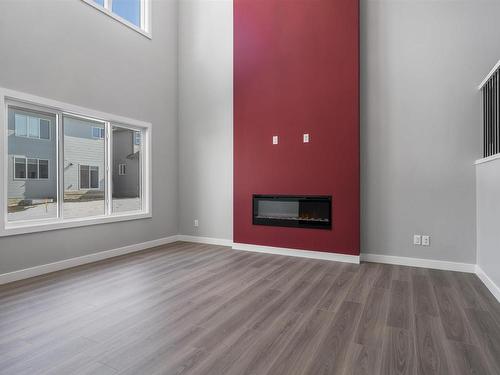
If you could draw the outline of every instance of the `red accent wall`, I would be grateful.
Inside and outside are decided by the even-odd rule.
[[[359,195],[359,5],[357,0],[234,0],[234,242],[359,255],[360,202]],[[333,195],[333,230],[269,227],[252,225],[252,194]],[[310,144],[302,143],[302,133],[310,133]],[[279,145],[272,145],[272,135],[279,135]]]

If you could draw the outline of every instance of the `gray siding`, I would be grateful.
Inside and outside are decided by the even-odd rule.
[[[138,197],[140,189],[140,181],[138,177],[140,172],[140,153],[134,154],[141,149],[134,145],[133,131],[127,130],[115,130],[113,133],[113,196],[118,198],[127,197]],[[126,175],[119,175],[119,164],[126,164]],[[136,155],[133,157],[130,155]]]
[[[64,118],[64,187],[65,191],[80,191],[79,176],[79,165],[95,166],[99,167],[99,190],[103,191],[105,188],[105,145],[103,139],[97,139],[92,137],[92,123],[72,118]]]
[[[19,199],[33,199],[56,198],[57,190],[56,149],[55,145],[56,141],[56,134],[55,117],[31,112],[27,112],[15,109],[11,109],[8,114],[8,197]],[[50,139],[48,140],[15,136],[15,123],[14,119],[16,113],[26,115],[34,116],[45,119],[50,121]],[[49,178],[46,180],[29,180],[31,179],[18,180],[14,179],[14,157],[22,157],[44,159],[49,160]]]

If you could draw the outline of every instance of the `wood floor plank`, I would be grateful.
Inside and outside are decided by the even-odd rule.
[[[384,333],[385,336],[383,354],[383,360],[381,374],[386,375],[414,375],[416,372],[414,353],[414,341],[412,336],[409,331],[405,329],[388,327]]]
[[[348,350],[345,368],[342,374],[345,375],[377,375],[381,374],[380,369],[382,357],[382,349],[383,348],[371,345],[362,345],[351,342]]]
[[[439,286],[435,284],[434,289],[438,306],[440,319],[442,323],[446,336],[449,340],[453,340],[465,343],[473,344],[474,342],[471,335],[471,330],[468,322],[459,303],[456,300],[452,288],[448,287]],[[440,283],[439,285],[444,285]]]
[[[409,329],[410,319],[410,291],[409,282],[397,280],[393,280],[390,295],[390,300],[389,311],[386,325],[397,328]]]
[[[367,263],[359,265],[247,252],[238,252],[219,246],[180,242],[6,285],[0,286],[0,374],[118,374],[253,375],[440,374],[500,374],[500,305],[476,276],[463,273]]]
[[[478,337],[481,350],[484,351],[485,360],[488,361],[490,368],[494,369],[496,374],[500,374],[500,327],[494,320],[490,312],[486,311],[470,309],[466,309],[466,315],[471,325],[475,335]]]
[[[476,346],[459,342],[451,342],[450,345],[451,349],[450,349],[454,374],[459,375],[491,375],[495,374],[494,369],[489,368],[488,364],[480,349]]]
[[[383,338],[383,333],[386,323],[386,319],[388,308],[388,290],[377,288],[373,288],[370,293],[364,306],[362,315],[359,322],[356,333],[355,342],[362,345],[376,345],[380,346]]]
[[[431,285],[429,278],[425,275],[418,274],[412,276],[413,302],[416,314],[422,314],[431,316],[436,317],[438,316],[438,312],[433,291]]]
[[[416,334],[417,370],[418,375],[449,375],[453,374],[449,364],[449,361],[446,355],[446,340],[439,323],[438,318],[433,317],[426,314],[415,315],[416,323]]]
[[[347,356],[348,344],[352,339],[362,308],[361,304],[348,301],[344,301],[336,313],[332,324],[328,327],[324,338],[319,345],[319,349],[303,374],[325,375],[330,374],[339,374],[344,370],[347,365],[346,360]]]

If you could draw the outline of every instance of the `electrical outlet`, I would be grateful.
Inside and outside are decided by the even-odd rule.
[[[430,246],[430,236],[428,235],[423,235],[422,238],[422,245],[425,246]]]
[[[194,222],[194,227],[198,227],[199,226],[199,222],[198,219],[195,219]]]
[[[413,236],[413,244],[416,245],[421,245],[421,235],[414,234],[416,235]]]
[[[274,136],[273,135],[272,140],[273,145],[277,145],[278,143],[278,136]]]
[[[309,143],[310,139],[310,138],[309,134],[303,134],[303,143]]]

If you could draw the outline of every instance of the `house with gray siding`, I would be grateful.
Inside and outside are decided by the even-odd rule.
[[[9,151],[8,192],[11,204],[21,203],[39,203],[55,201],[57,197],[56,138],[56,120],[54,116],[41,113],[12,109],[8,115],[8,147]],[[64,117],[64,182],[65,198],[72,199],[81,199],[85,197],[102,197],[105,189],[105,164],[104,125],[100,123],[91,123],[87,121],[71,117]]]
[[[35,112],[29,112],[12,108],[9,112],[9,193],[10,205],[52,202],[57,199],[56,136],[56,116]],[[102,199],[105,191],[105,124],[91,122],[76,117],[65,116],[63,120],[64,136],[64,184],[65,200],[83,200]],[[135,198],[140,196],[140,153],[141,141],[139,132],[119,127],[113,127],[113,197],[118,198]]]
[[[29,112],[19,109],[12,108],[8,113],[8,195],[10,200],[34,200],[38,199],[49,200],[55,200],[57,196],[56,141],[56,120],[54,115]]]

